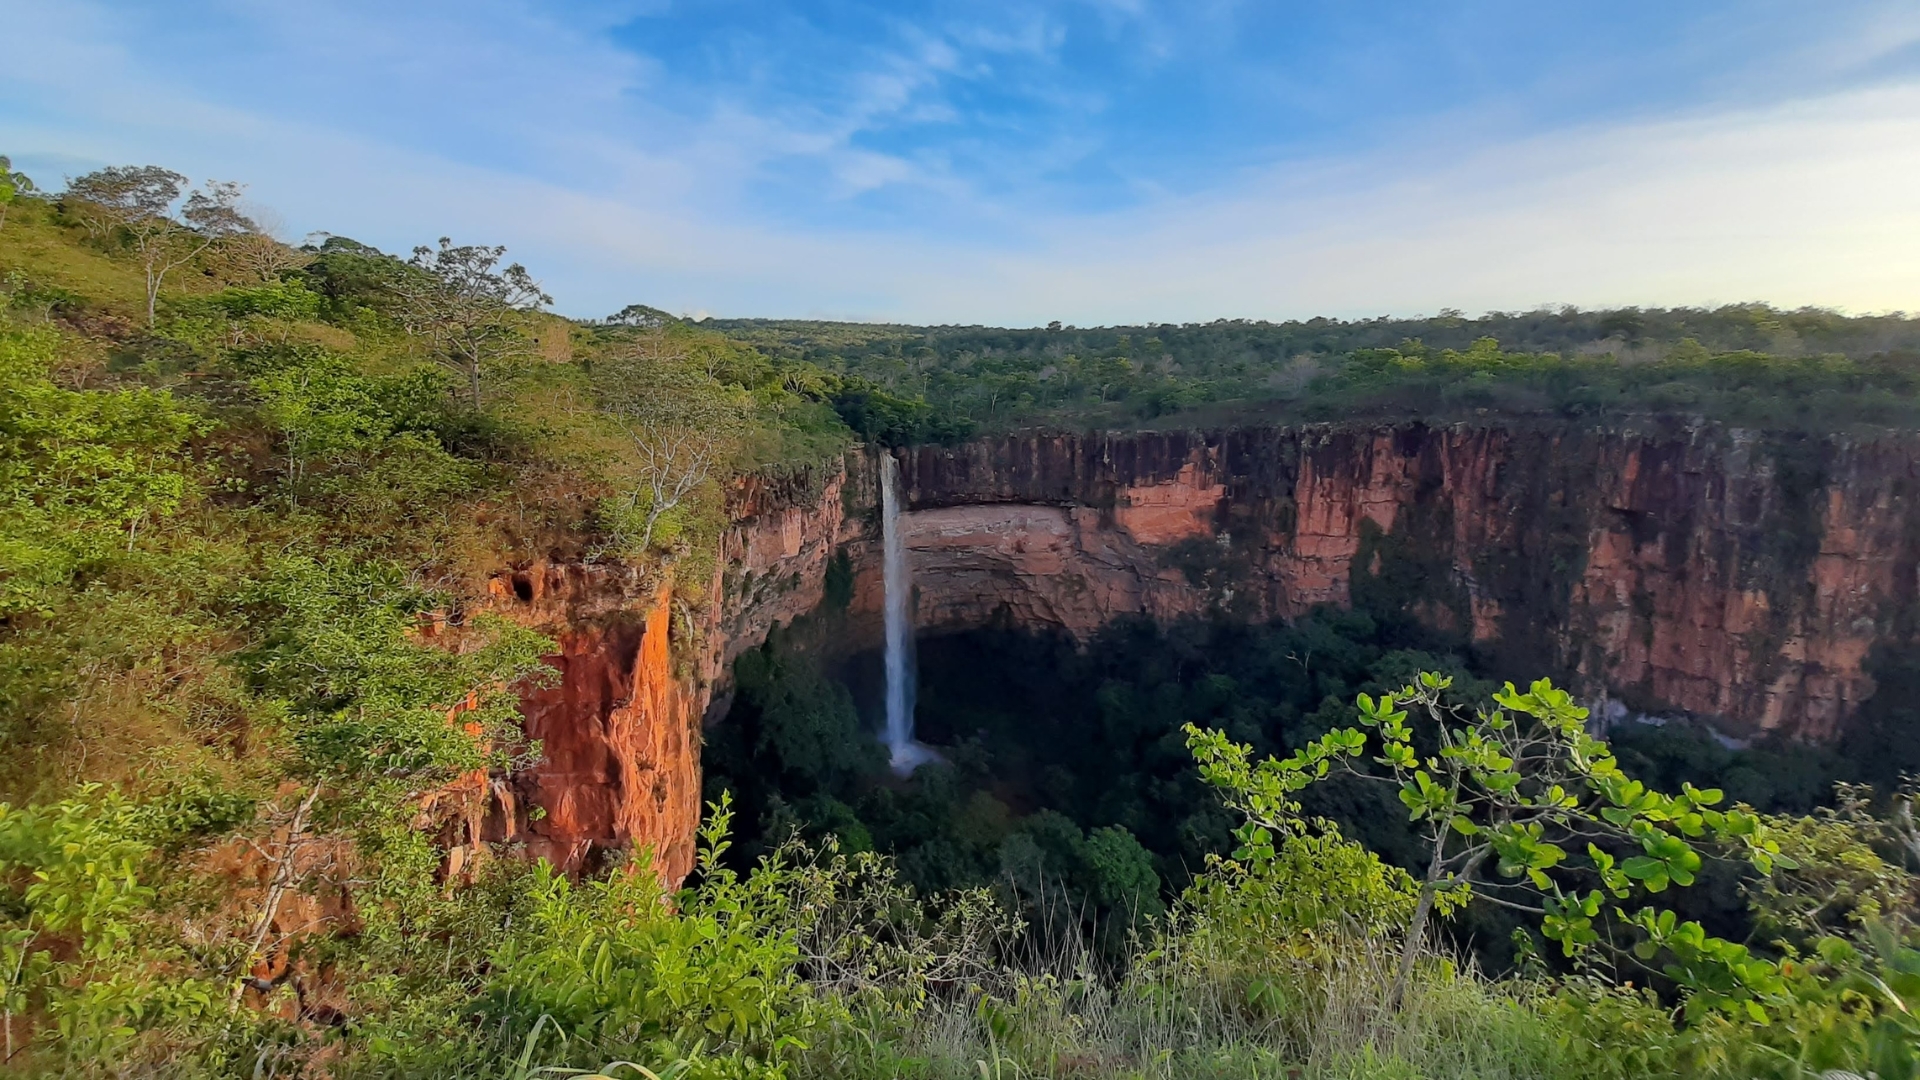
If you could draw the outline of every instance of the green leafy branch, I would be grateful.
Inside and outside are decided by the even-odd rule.
[[[1494,695],[1494,710],[1466,710],[1444,699],[1452,679],[1429,671],[1397,693],[1356,698],[1360,727],[1336,729],[1285,757],[1251,763],[1251,748],[1189,725],[1187,735],[1202,772],[1247,819],[1241,841],[1255,851],[1274,836],[1315,826],[1301,817],[1296,794],[1337,769],[1365,780],[1392,783],[1426,845],[1427,862],[1389,1002],[1397,1008],[1436,907],[1443,913],[1475,896],[1540,917],[1542,932],[1570,957],[1579,956],[1601,939],[1595,924],[1606,904],[1694,883],[1704,861],[1699,845],[1746,860],[1761,874],[1789,864],[1761,818],[1745,809],[1718,809],[1723,793],[1684,785],[1679,795],[1663,794],[1626,775],[1605,742],[1586,733],[1587,710],[1545,679],[1520,692],[1510,683]],[[1645,934],[1635,955],[1645,962],[1663,951],[1673,959],[1663,970],[1688,990],[1695,1008],[1714,1008],[1758,1018],[1779,989],[1773,965],[1736,944],[1709,937],[1697,923],[1675,923],[1671,912],[1643,911],[1633,916],[1616,906],[1613,913]],[[1377,747],[1370,770],[1359,761],[1370,744]]]

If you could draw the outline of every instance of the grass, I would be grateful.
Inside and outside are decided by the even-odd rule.
[[[127,322],[144,322],[145,291],[140,269],[132,262],[113,258],[84,242],[84,229],[58,223],[53,203],[39,199],[21,199],[9,208],[4,226],[0,226],[0,278],[12,270],[21,273],[35,286],[61,289],[85,298],[90,307]],[[171,290],[182,291],[190,286],[189,276],[176,273],[178,280],[169,279]]]

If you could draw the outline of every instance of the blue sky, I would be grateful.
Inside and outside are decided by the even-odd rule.
[[[159,162],[200,177],[241,180],[293,238],[322,228],[398,251],[438,236],[505,244],[546,282],[564,313],[596,316],[635,300],[690,313],[1034,324],[1472,311],[1553,304],[1816,303],[1858,311],[1920,308],[1920,5],[1882,2],[1339,3],[1113,0],[1025,3],[389,0],[370,2],[0,0],[0,149],[44,183],[108,163]]]

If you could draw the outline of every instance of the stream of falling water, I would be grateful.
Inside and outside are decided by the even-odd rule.
[[[893,772],[904,777],[938,755],[914,739],[914,676],[911,653],[913,643],[910,609],[912,586],[900,521],[899,465],[891,453],[881,453],[881,464],[884,560],[883,565],[885,634],[885,740],[889,750]]]

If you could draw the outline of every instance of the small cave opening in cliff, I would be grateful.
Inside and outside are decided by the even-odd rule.
[[[1452,672],[1462,700],[1485,700],[1498,684],[1463,644],[1408,620],[1328,607],[1291,622],[1249,624],[1221,618],[1194,618],[1163,626],[1140,618],[1113,623],[1086,641],[1010,624],[918,638],[918,734],[941,758],[904,779],[891,772],[881,730],[884,690],[881,649],[836,657],[831,626],[801,624],[775,633],[735,662],[735,694],[728,713],[707,729],[703,760],[707,799],[730,791],[737,808],[735,857],[746,863],[795,833],[817,842],[831,835],[843,850],[890,852],[905,879],[924,892],[990,885],[1051,919],[1063,908],[1118,943],[1131,921],[1163,910],[1212,855],[1232,852],[1234,820],[1197,774],[1183,728],[1188,723],[1222,730],[1261,753],[1285,753],[1352,718],[1353,696],[1398,688],[1424,669]],[[1812,806],[1830,789],[1836,765],[1801,748],[1730,749],[1696,730],[1677,725],[1617,732],[1615,746],[1635,775],[1671,789],[1683,780],[1726,788],[1729,798],[1768,808]],[[1344,833],[1405,866],[1418,850],[1391,789],[1338,778],[1304,792],[1305,811],[1337,821]],[[1492,965],[1506,964],[1513,920],[1490,907],[1473,912],[1455,929]]]

